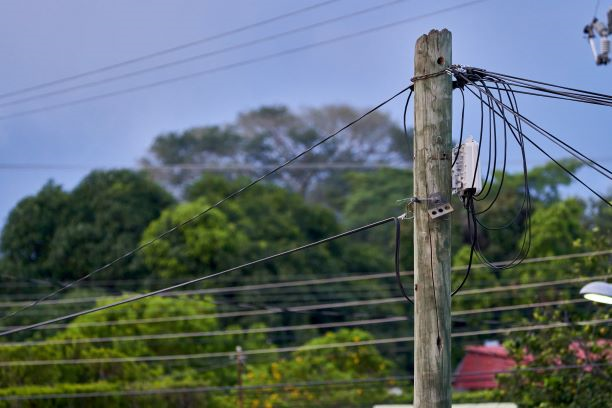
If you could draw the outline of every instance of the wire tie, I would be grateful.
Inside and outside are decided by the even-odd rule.
[[[409,218],[406,212],[397,217],[397,219],[402,221],[414,219],[414,215],[410,217]]]
[[[452,73],[448,68],[446,69],[432,73],[419,76],[412,77],[411,80],[413,83],[419,80],[422,80],[431,78],[439,76],[445,74],[452,74]]]

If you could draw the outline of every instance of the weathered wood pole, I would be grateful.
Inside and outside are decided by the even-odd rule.
[[[451,321],[450,275],[451,271],[451,227],[449,215],[433,219],[427,213],[429,201],[414,202],[414,285],[415,313],[414,320],[414,406],[418,408],[451,407],[451,345],[450,341]],[[451,185],[452,78],[442,71],[451,65],[452,35],[447,29],[441,31],[433,30],[417,40],[415,49],[414,88],[414,196],[421,200],[435,193],[441,193],[443,198],[450,201]]]

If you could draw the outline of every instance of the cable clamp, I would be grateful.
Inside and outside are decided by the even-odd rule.
[[[406,220],[410,220],[414,218],[414,215],[410,217],[409,218],[406,212],[397,217],[397,219],[402,221]]]
[[[415,203],[418,203],[431,200],[429,199],[431,198],[421,198],[415,196],[409,197],[397,200],[396,202],[399,203],[406,202],[406,205],[409,206]]]
[[[455,72],[463,74],[466,74],[467,72],[466,66],[464,65],[458,64],[454,64],[450,66],[450,71],[454,73]]]

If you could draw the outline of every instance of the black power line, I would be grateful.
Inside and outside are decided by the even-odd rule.
[[[5,120],[36,113],[48,111],[121,95],[164,85],[196,78],[210,74],[240,67],[304,51],[326,45],[362,36],[423,19],[436,15],[452,11],[470,6],[491,0],[475,0],[412,17],[407,18],[344,35],[317,42],[264,55],[200,71],[156,81],[149,83],[96,95],[47,106],[12,113],[0,116],[0,120]]]
[[[218,272],[207,275],[171,286],[131,297],[105,305],[69,314],[55,318],[32,324],[11,329],[0,333],[0,337],[15,333],[31,330],[43,326],[108,309],[137,301],[154,296],[180,288],[238,270],[262,263],[298,252],[341,238],[355,234],[396,220],[394,216],[354,229],[308,244],[272,255],[234,267]]]
[[[241,43],[176,60],[124,73],[109,77],[78,84],[71,86],[5,102],[0,102],[0,107],[6,107],[38,100],[79,90],[109,83],[181,65],[233,51],[246,48],[299,33],[305,31],[331,24],[383,9],[407,1],[405,0],[393,0],[385,3],[338,16],[277,33],[246,41]]]
[[[62,78],[0,94],[0,98],[5,98],[63,83],[122,67],[178,51],[189,48],[245,31],[268,24],[309,11],[338,2],[339,0],[326,0],[306,7],[259,21],[196,40],[174,46],[126,60],[87,71],[67,76]]]

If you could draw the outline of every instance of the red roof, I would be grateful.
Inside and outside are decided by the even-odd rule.
[[[497,372],[509,370],[515,366],[515,362],[508,356],[508,351],[502,346],[497,345],[493,346],[466,346],[466,355],[456,370],[453,384],[456,389],[465,390],[470,390],[489,389],[497,387],[497,382],[495,378]]]

